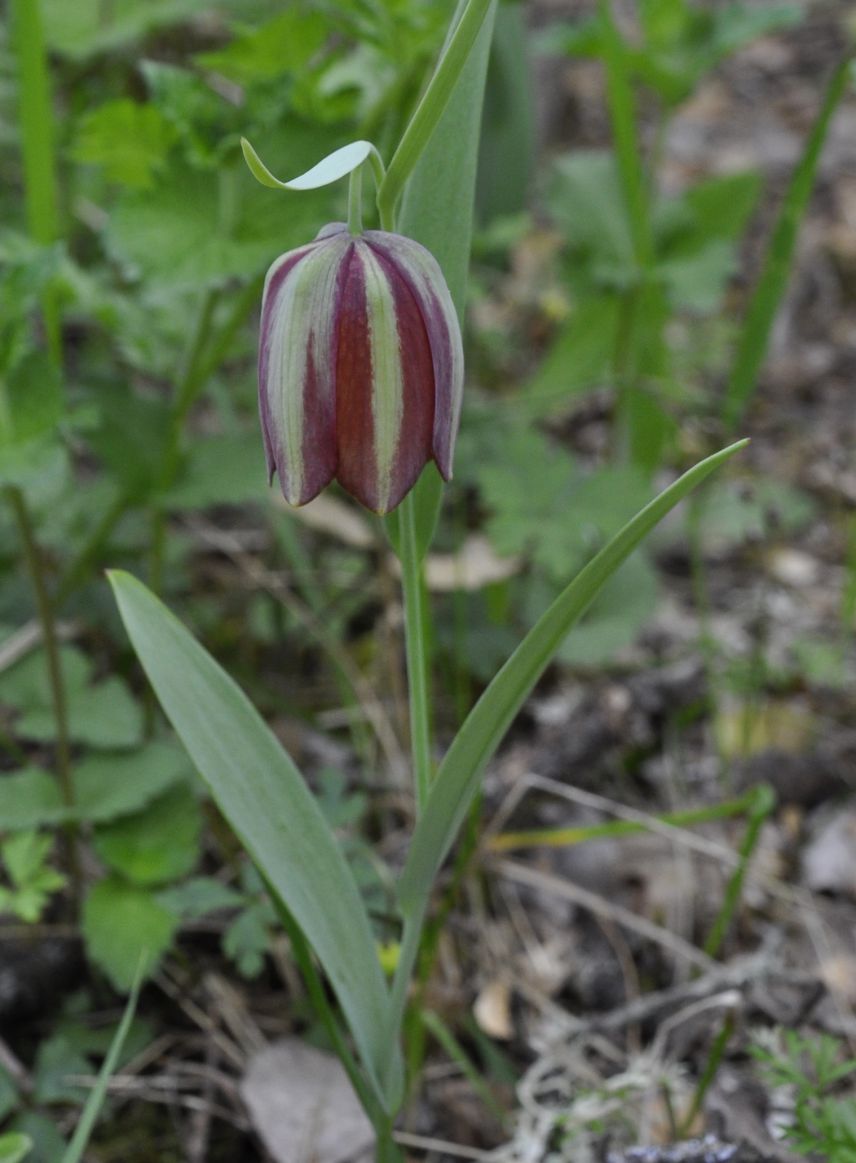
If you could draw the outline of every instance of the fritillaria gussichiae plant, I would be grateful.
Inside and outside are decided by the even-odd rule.
[[[401,1159],[392,1128],[406,1089],[399,1038],[434,881],[477,793],[482,773],[511,722],[568,632],[608,579],[662,517],[741,446],[736,444],[702,461],[653,500],[568,584],[498,672],[466,719],[438,766],[431,742],[421,567],[441,498],[438,473],[450,477],[463,378],[459,320],[472,212],[475,147],[495,0],[463,0],[442,57],[387,169],[373,145],[359,141],[335,151],[302,177],[281,183],[267,170],[246,141],[243,148],[250,170],[265,186],[307,190],[349,176],[349,223],[325,227],[315,240],[273,262],[264,293],[259,368],[260,413],[268,471],[277,475],[287,501],[303,504],[334,479],[385,520],[391,543],[400,557],[404,600],[416,825],[396,890],[401,938],[391,985],[384,976],[370,920],[342,851],[301,774],[242,691],[154,595],[128,573],[110,575],[124,624],[160,702],[219,807],[262,874],[282,917],[312,998],[377,1133],[378,1163]],[[362,231],[361,176],[367,166],[373,172],[380,231]],[[338,1012],[329,1004],[322,973],[336,998]]]

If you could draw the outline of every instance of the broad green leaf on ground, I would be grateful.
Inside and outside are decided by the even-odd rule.
[[[427,905],[431,887],[478,790],[483,769],[496,750],[518,711],[571,629],[625,559],[668,512],[707,477],[746,444],[741,441],[700,462],[645,507],[586,566],[551,605],[490,684],[459,730],[437,773],[424,811],[418,822],[399,884],[399,901],[406,916],[419,918]]]
[[[114,871],[122,874],[132,883],[147,887],[178,879],[192,871],[199,858],[202,821],[199,805],[193,792],[188,787],[177,787],[168,791],[134,814],[96,828],[93,843],[98,856]]]
[[[101,105],[88,111],[78,123],[71,153],[77,161],[102,167],[108,179],[130,187],[150,189],[154,183],[155,174],[163,165],[168,151],[176,136],[175,130],[155,106],[121,98]]]
[[[92,662],[74,646],[60,647],[60,657],[66,688],[70,736],[74,742],[85,743],[97,748],[112,749],[133,748],[142,741],[143,720],[141,707],[121,680],[113,676],[94,684],[90,682]],[[44,654],[40,649],[29,655],[0,677],[0,699],[19,712],[13,728],[21,737],[38,741],[49,741],[55,738],[56,725]]]
[[[95,823],[103,823],[138,812],[177,784],[186,782],[193,772],[184,749],[165,741],[152,741],[137,751],[90,755],[75,764],[73,775],[76,814],[79,819]]]
[[[218,805],[313,947],[340,1001],[364,1063],[382,1096],[386,1078],[393,1092],[397,1086],[394,1050],[382,1040],[389,999],[367,916],[340,849],[300,773],[241,690],[158,599],[129,574],[118,572],[109,575],[126,629],[162,704]]]
[[[76,763],[73,770],[74,810],[68,811],[64,805],[59,783],[55,776],[41,769],[31,768],[0,776],[0,831],[16,831],[56,825],[70,819],[92,822],[106,822],[138,811],[175,784],[186,780],[192,771],[185,752],[180,747],[156,740],[137,751],[87,756]]]
[[[0,831],[16,831],[57,824],[67,817],[58,781],[54,776],[41,769],[29,768],[13,774],[0,776]]]
[[[163,955],[169,947],[178,924],[178,918],[159,903],[151,892],[115,876],[110,876],[93,886],[84,904],[82,920],[83,935],[88,955],[106,973],[118,990],[127,991],[132,987],[141,961],[144,975],[149,976],[155,971]]]

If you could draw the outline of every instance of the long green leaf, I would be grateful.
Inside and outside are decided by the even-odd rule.
[[[300,773],[242,691],[162,603],[142,583],[119,570],[109,575],[126,629],[164,709],[222,811],[311,944],[332,984],[381,1103],[387,1077],[391,1094],[397,1086],[395,1050],[383,1043],[382,1031],[389,998],[365,909],[337,842]]]
[[[794,173],[770,240],[764,266],[748,308],[725,397],[725,421],[731,430],[739,421],[757,385],[757,378],[765,358],[772,328],[778,308],[786,290],[797,236],[813,187],[821,152],[831,120],[845,89],[852,65],[849,59],[837,68],[830,79],[821,108]]]
[[[396,222],[396,229],[424,245],[439,262],[461,321],[465,307],[469,267],[475,187],[485,83],[496,11],[495,0],[485,7],[474,44],[435,129],[407,181]],[[418,556],[423,558],[436,529],[443,490],[441,478],[431,463],[418,480],[413,496]],[[402,542],[398,511],[387,520],[387,531],[397,552]],[[457,17],[465,13],[465,4],[459,3]]]
[[[747,443],[744,439],[700,462],[640,511],[573,580],[539,620],[492,681],[460,729],[440,767],[424,811],[416,827],[409,854],[399,882],[399,901],[405,916],[418,916],[426,905],[432,884],[477,792],[484,767],[495,752],[511,722],[571,628],[610,577],[650,531],[687,494]]]

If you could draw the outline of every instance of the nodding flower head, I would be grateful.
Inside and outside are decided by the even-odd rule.
[[[311,501],[334,478],[365,507],[381,515],[395,508],[414,485],[426,463],[433,458],[444,480],[451,477],[454,442],[459,422],[463,381],[463,350],[457,316],[439,264],[423,246],[399,234],[369,230],[355,237],[343,223],[325,226],[312,243],[282,255],[269,269],[264,288],[259,359],[260,413],[270,480],[276,472],[285,499],[295,506]]]

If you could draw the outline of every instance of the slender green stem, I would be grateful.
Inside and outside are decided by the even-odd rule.
[[[410,721],[413,774],[416,796],[417,808],[420,812],[427,802],[432,776],[431,748],[423,581],[416,535],[414,498],[412,492],[403,501],[399,510],[401,535],[400,552],[405,613],[406,652],[410,697]]]
[[[378,194],[378,208],[382,218],[392,219],[396,203],[408,178],[434,131],[446,107],[471,51],[491,4],[491,0],[469,0],[465,9],[448,42],[432,78],[405,131],[388,168]]]
[[[33,240],[42,245],[50,245],[60,236],[57,183],[55,170],[54,127],[47,56],[45,48],[39,0],[12,0],[11,9],[14,48],[17,57],[20,106],[19,114],[28,227]],[[56,366],[61,364],[60,320],[58,303],[55,288],[48,288],[42,298],[42,308],[49,349]]]
[[[362,211],[362,182],[363,166],[361,165],[351,171],[349,182],[348,225],[350,233],[355,236],[361,235],[363,230]]]
[[[676,1131],[676,1137],[681,1139],[689,1134],[700,1111],[706,1094],[710,1087],[721,1063],[728,1044],[734,1032],[736,1024],[734,1013],[729,1010],[725,1015],[722,1026],[713,1043],[702,1074],[696,1087],[690,1106]]]
[[[41,630],[52,702],[56,737],[56,770],[65,807],[72,811],[76,805],[72,778],[67,698],[62,670],[53,604],[48,592],[42,555],[36,540],[30,514],[22,491],[15,486],[7,486],[6,491],[18,528],[36,603],[37,615]],[[73,820],[65,824],[67,869],[76,904],[80,903],[82,882],[77,840],[77,825]]]
[[[733,873],[726,888],[723,905],[705,942],[704,951],[709,957],[716,957],[720,949],[738,905],[749,862],[754,852],[760,837],[761,828],[775,807],[775,794],[768,785],[762,784],[753,789],[754,804],[750,812],[745,833],[740,847],[738,864]]]

